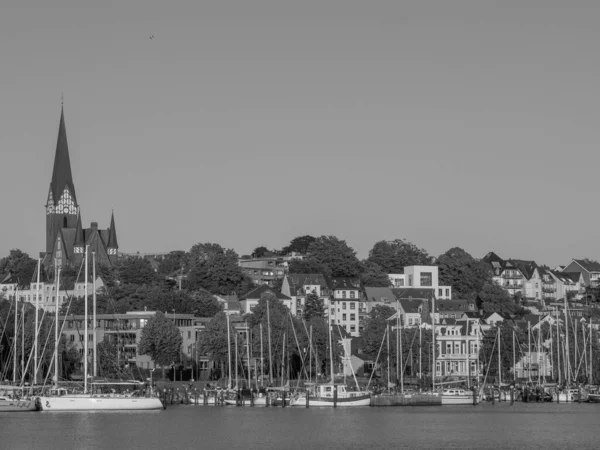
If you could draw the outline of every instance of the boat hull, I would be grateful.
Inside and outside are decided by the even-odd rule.
[[[337,398],[334,406],[334,399],[330,397],[309,397],[309,406],[322,407],[347,407],[370,406],[371,400],[370,394],[363,395],[359,395],[348,397]],[[301,395],[297,398],[291,400],[290,405],[293,406],[301,406],[306,407],[307,403],[306,395]]]
[[[266,397],[262,396],[264,397],[258,397],[254,398],[253,404],[252,404],[250,399],[246,398],[247,399],[242,399],[240,405],[243,406],[266,406]],[[236,406],[238,404],[237,400],[233,399],[225,399],[224,401],[226,405]]]
[[[474,399],[473,395],[442,395],[441,404],[444,405],[474,405]]]
[[[40,410],[45,411],[88,411],[145,410],[156,410],[163,409],[163,405],[159,398],[153,397],[120,397],[78,396],[69,397],[68,395],[61,397],[38,397]]]
[[[17,412],[36,411],[36,403],[34,399],[28,400],[18,400],[4,399],[0,399],[0,412]]]
[[[588,397],[588,401],[591,403],[600,403],[600,394],[589,394]]]

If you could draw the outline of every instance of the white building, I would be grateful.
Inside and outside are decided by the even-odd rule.
[[[437,266],[408,266],[404,268],[404,274],[388,274],[393,287],[403,287],[426,288],[433,288],[437,299],[452,299],[452,286],[439,286],[439,270]]]
[[[335,278],[331,280],[333,294],[328,306],[329,320],[331,324],[337,324],[353,337],[357,337],[360,335],[359,322],[359,317],[363,301],[361,297],[360,280],[357,278]]]

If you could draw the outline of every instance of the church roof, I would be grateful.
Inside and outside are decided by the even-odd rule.
[[[85,243],[82,226],[80,213],[78,213],[77,223],[75,231],[74,243],[74,247],[84,247]]]
[[[54,202],[58,202],[65,188],[67,186],[75,202],[76,202],[76,197],[74,185],[72,177],[71,167],[69,154],[64,116],[64,112],[61,107],[61,114],[53,170],[50,188]]]

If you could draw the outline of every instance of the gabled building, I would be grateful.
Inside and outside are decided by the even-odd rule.
[[[569,296],[569,293],[573,293],[573,298],[577,299],[581,298],[581,294],[584,283],[583,274],[580,272],[568,272],[553,270],[548,273],[555,279],[556,293],[555,300],[559,300]]]
[[[314,292],[324,304],[326,316],[328,316],[328,307],[330,298],[333,292],[330,287],[328,281],[324,275],[320,274],[312,274],[289,274],[285,275],[282,283],[281,292],[294,300],[296,307],[294,314],[300,316],[303,314],[306,296]]]
[[[583,278],[583,287],[596,287],[600,286],[600,263],[594,261],[573,259],[564,269],[563,272],[576,272],[581,274]]]
[[[452,286],[439,286],[439,270],[437,266],[405,266],[403,274],[388,274],[392,287],[397,288],[422,288],[433,289],[437,299],[452,299]]]
[[[55,265],[79,267],[84,257],[86,245],[88,246],[90,260],[94,252],[97,263],[102,265],[111,266],[116,262],[119,251],[114,215],[111,216],[110,227],[106,229],[100,229],[97,222],[92,222],[89,228],[83,228],[80,208],[76,194],[72,175],[64,115],[62,108],[52,175],[46,203],[46,249],[41,254],[43,258],[43,263],[46,268],[51,268]]]
[[[283,257],[273,256],[272,257],[240,259],[238,263],[244,273],[247,277],[251,278],[254,284],[259,285],[266,284],[270,286],[273,286],[277,280],[282,280],[287,270],[288,262]]]
[[[294,314],[296,309],[292,298],[277,291],[268,285],[267,284],[263,284],[240,297],[239,302],[241,305],[241,314],[250,314],[257,305],[263,294],[270,293],[275,296],[278,300],[282,301],[285,306]]]
[[[504,260],[493,252],[489,252],[482,260],[489,264],[492,270],[493,281],[504,288],[511,296],[521,295],[524,298],[541,300],[542,296],[542,292],[541,279],[539,273],[539,267],[534,261],[528,260],[510,259]]]

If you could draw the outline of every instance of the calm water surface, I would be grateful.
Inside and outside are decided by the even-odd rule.
[[[505,404],[484,404],[477,406],[411,407],[329,409],[174,406],[165,411],[141,412],[54,413],[50,412],[0,414],[0,449],[197,449],[350,449],[432,448],[439,449],[519,449],[534,448],[557,449],[600,449],[600,404],[516,404],[512,406]]]

